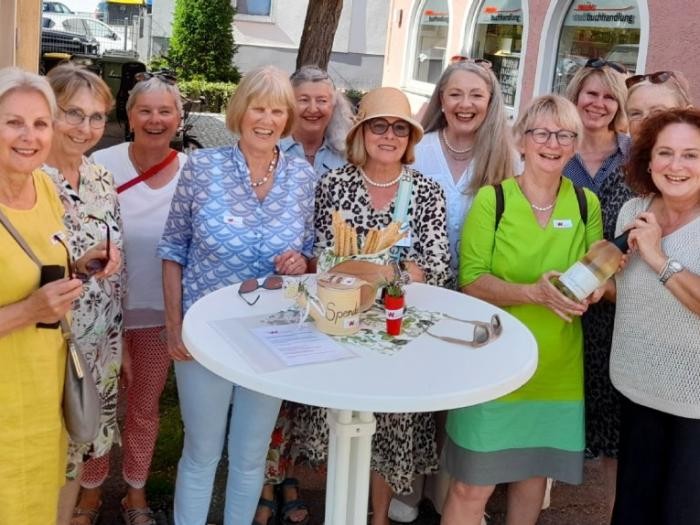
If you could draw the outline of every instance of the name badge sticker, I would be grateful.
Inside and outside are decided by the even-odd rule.
[[[228,212],[223,216],[223,221],[227,224],[238,227],[244,226],[244,221],[243,217],[234,215]]]
[[[553,219],[553,227],[556,229],[569,229],[573,227],[573,223],[572,220],[568,219]]]

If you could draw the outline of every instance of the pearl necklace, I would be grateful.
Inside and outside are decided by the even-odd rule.
[[[382,188],[386,188],[390,187],[399,182],[399,181],[403,175],[403,168],[400,172],[398,176],[394,179],[388,182],[384,183],[380,183],[373,180],[366,174],[362,168],[359,168],[360,172],[366,182],[370,185],[376,187]]]
[[[469,146],[463,150],[460,150],[452,146],[448,141],[446,133],[445,128],[442,128],[441,136],[445,145],[450,152],[456,155],[464,155],[470,153],[473,148],[473,144]]]
[[[273,172],[278,159],[278,149],[276,146],[273,151],[273,156],[269,164],[266,175],[258,181],[253,181],[251,176],[251,185],[254,189],[261,186],[268,182]],[[251,175],[250,170],[248,170],[249,177]]]
[[[537,211],[541,212],[545,212],[550,210],[554,207],[555,203],[555,201],[553,201],[553,202],[546,206],[542,207],[536,205],[532,203],[530,203],[532,208]]]

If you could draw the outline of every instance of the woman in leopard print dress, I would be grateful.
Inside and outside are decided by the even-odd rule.
[[[337,209],[362,237],[372,228],[383,228],[398,216],[404,215],[409,227],[409,233],[398,250],[399,265],[415,281],[444,286],[450,275],[450,255],[446,227],[446,210],[443,192],[438,184],[404,165],[413,163],[413,145],[422,138],[423,131],[420,125],[412,119],[408,102],[402,92],[393,88],[378,88],[368,93],[362,100],[357,122],[347,136],[349,164],[329,172],[319,181],[316,192],[315,227],[316,231],[315,250],[317,254],[332,243],[331,213]],[[435,441],[435,424],[432,413],[377,414],[377,430],[374,437],[371,464],[373,525],[389,525],[388,508],[393,493],[409,493],[414,476],[436,471],[438,462]],[[301,453],[315,463],[325,460],[328,438],[325,408],[303,407],[298,414],[297,430]],[[395,210],[401,178],[411,180],[410,197],[406,211]],[[393,278],[397,265],[377,265],[377,271],[386,279]]]

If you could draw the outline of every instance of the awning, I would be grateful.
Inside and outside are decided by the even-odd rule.
[[[112,4],[134,5],[144,5],[144,0],[107,0],[107,3]]]

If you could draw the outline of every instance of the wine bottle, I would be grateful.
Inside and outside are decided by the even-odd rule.
[[[621,258],[628,249],[629,229],[611,241],[601,240],[593,244],[585,255],[564,273],[552,280],[553,285],[563,294],[574,301],[581,302],[595,290],[606,282],[619,268]]]

